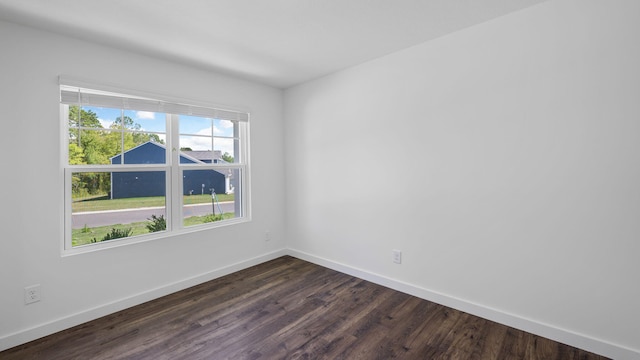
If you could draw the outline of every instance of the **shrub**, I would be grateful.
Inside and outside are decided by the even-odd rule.
[[[110,240],[127,237],[132,233],[132,228],[124,229],[120,229],[112,228],[110,233],[107,233],[100,241],[105,241]],[[94,243],[98,242],[98,240],[94,237],[92,241],[90,242]]]
[[[221,214],[209,214],[205,216],[204,215],[203,220],[205,223],[218,221],[223,220],[223,215]]]
[[[147,223],[146,227],[149,231],[150,232],[155,232],[162,231],[166,230],[166,221],[163,215],[161,215],[158,217],[154,215],[151,215],[151,219],[146,219],[150,221]]]

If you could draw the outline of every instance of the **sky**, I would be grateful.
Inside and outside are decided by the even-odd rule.
[[[179,128],[180,136],[180,148],[188,147],[194,150],[212,150],[212,139],[214,150],[220,150],[223,154],[226,152],[234,156],[233,147],[233,122],[225,120],[214,119],[184,115],[180,115],[180,124]],[[166,141],[166,117],[164,113],[157,113],[144,111],[124,110],[124,115],[130,117],[135,123],[140,124],[142,130],[157,133],[161,139]],[[109,128],[118,117],[122,114],[120,109],[85,106],[82,109],[96,113],[101,125],[105,128]],[[220,138],[218,137],[228,137],[231,139]]]

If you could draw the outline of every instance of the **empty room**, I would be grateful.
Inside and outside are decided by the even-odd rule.
[[[152,1],[0,0],[0,94],[4,128],[1,146],[6,166],[0,179],[2,229],[0,259],[0,359],[640,359],[640,115],[640,2],[635,0],[398,0]]]

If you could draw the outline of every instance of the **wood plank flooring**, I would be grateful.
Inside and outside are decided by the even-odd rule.
[[[588,359],[605,359],[600,356],[433,303],[291,257],[285,256],[60,332],[0,353],[0,359],[290,359]]]

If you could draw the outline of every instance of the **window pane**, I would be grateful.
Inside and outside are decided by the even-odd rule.
[[[180,145],[180,149],[184,151],[212,151],[212,137],[208,136],[198,136],[188,135],[190,136],[181,135],[179,139]]]
[[[180,115],[179,118],[179,133],[187,135],[198,135],[213,136],[213,126],[211,118],[206,118],[194,116]]]
[[[236,155],[239,143],[239,134],[238,123],[233,121],[189,116],[180,116],[180,148],[186,157],[181,159],[180,163],[202,163],[211,164],[238,163],[240,158]]]
[[[91,109],[93,108],[74,106],[69,106],[69,110],[68,123],[70,129],[75,128],[81,127],[88,128],[103,128],[101,123],[96,112]]]
[[[214,122],[214,135],[220,137],[235,137],[235,122],[227,120],[223,120],[215,119]]]
[[[125,140],[124,164],[166,164],[166,148],[163,144],[153,141],[146,141],[140,144],[131,143]],[[121,164],[121,155],[118,155],[111,158],[111,164]],[[125,138],[135,137],[136,133],[124,133]]]
[[[237,163],[239,159],[235,155],[235,151],[237,140],[230,138],[220,138],[216,137],[214,140],[214,148],[215,152],[219,153],[222,160],[227,163]]]
[[[148,134],[152,133],[165,134],[166,132],[166,114],[146,111],[141,111],[125,110],[124,112],[126,129]],[[162,139],[164,143],[165,138],[163,135]]]
[[[180,149],[185,153],[181,155],[187,155],[187,158],[181,158],[180,163],[212,163],[215,157],[212,152],[213,148],[213,121],[208,118],[181,115],[179,118],[179,130],[180,128],[179,145]],[[189,156],[192,156],[196,159],[190,159]]]
[[[108,147],[107,144],[111,142],[111,138],[116,135],[107,130],[96,130],[70,129],[69,147],[68,148],[69,164],[73,165],[94,164],[110,164],[111,158],[119,152],[117,143],[112,144],[115,146]]]
[[[223,162],[230,163],[235,163],[239,162],[239,157],[235,155],[238,143],[238,126],[237,122],[216,119],[214,122],[214,149],[220,152]]]
[[[161,113],[137,111],[85,106],[81,108],[77,106],[69,106],[69,164],[73,165],[92,164],[154,164],[165,163],[166,115]],[[136,148],[147,144],[153,144],[140,149]]]
[[[166,231],[165,219],[166,213],[165,171],[137,171],[135,172],[72,172],[72,246],[79,246],[124,237],[140,235],[156,231]]]
[[[183,170],[183,211],[184,221],[183,223],[185,227],[229,219],[242,216],[240,208],[240,203],[239,170],[235,169],[225,169],[211,170]]]

